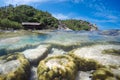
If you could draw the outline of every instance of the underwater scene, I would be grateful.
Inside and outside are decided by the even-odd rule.
[[[5,33],[0,34],[0,80],[120,80],[120,30],[114,30],[94,31],[65,31],[56,30],[52,31],[40,31],[34,32],[27,34],[27,33],[20,35],[10,36],[11,32]],[[17,33],[17,31],[12,33],[12,35]],[[1,37],[1,35],[7,36],[5,37]]]

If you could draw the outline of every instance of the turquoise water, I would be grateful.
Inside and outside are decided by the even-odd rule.
[[[41,43],[46,39],[47,39],[48,36],[46,35],[30,35],[28,36],[27,34],[26,36],[18,37],[8,38],[0,41],[0,55],[8,54],[9,52],[13,53],[12,52],[22,51],[26,49],[33,48],[37,46]]]
[[[4,55],[5,54],[17,52],[25,50],[31,48],[33,48],[41,44],[55,44],[67,46],[71,45],[86,43],[84,44],[89,43],[95,43],[95,44],[97,43],[104,44],[108,43],[117,44],[119,45],[120,41],[120,30],[113,30],[109,31],[87,31],[89,32],[85,31],[58,31],[48,32],[47,34],[33,35],[27,35],[18,37],[8,38],[1,40],[0,41],[0,55]]]

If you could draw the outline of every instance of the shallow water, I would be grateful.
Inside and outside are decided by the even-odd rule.
[[[0,55],[7,54],[12,50],[12,54],[13,52],[22,51],[29,48],[33,48],[39,45],[40,44],[50,44],[54,45],[52,44],[59,46],[59,45],[66,46],[79,45],[79,46],[83,44],[87,45],[95,43],[94,44],[100,43],[98,44],[108,44],[106,43],[119,44],[120,42],[120,31],[118,30],[111,30],[109,31],[58,31],[48,32],[47,34],[45,33],[46,34],[28,35],[20,36],[16,37],[8,38],[0,40]]]
[[[26,35],[24,36],[16,37],[8,38],[0,40],[0,55],[7,54],[10,52],[12,53],[16,52],[20,52],[26,49],[33,48],[37,47],[37,46],[45,40],[48,36],[46,35]]]
[[[106,55],[101,54],[102,50],[107,49],[120,49],[120,30],[111,30],[107,31],[56,31],[44,33],[38,35],[37,33],[35,36],[35,34],[13,37],[4,39],[0,39],[0,56],[11,53],[18,52],[23,52],[23,54],[25,50],[28,50],[28,52],[32,50],[28,48],[36,48],[34,49],[39,50],[39,48],[37,48],[37,46],[45,44],[49,44],[51,47],[51,49],[48,55],[48,57],[56,55],[62,55],[67,53],[67,52],[71,50],[76,49],[76,55],[77,54],[82,53],[84,53],[79,56],[82,56],[86,58],[90,58],[95,59],[102,63],[107,64],[114,64],[119,66],[120,64],[119,56],[115,56],[106,54]],[[77,77],[76,75],[76,80],[81,80],[79,79],[86,80],[91,80],[90,75],[91,77],[91,72],[85,72],[79,71]],[[31,65],[31,76],[29,80],[37,80],[37,69],[36,65]],[[76,47],[77,48],[79,49],[77,51]],[[42,46],[41,48],[43,48]],[[0,71],[2,71],[1,69]],[[84,54],[85,53],[87,54]],[[100,57],[101,56],[103,57]]]

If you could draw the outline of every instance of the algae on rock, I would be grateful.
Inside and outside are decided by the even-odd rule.
[[[83,71],[85,71],[96,70],[97,68],[104,67],[104,66],[100,64],[96,61],[92,59],[87,59],[80,57],[79,57],[72,53],[72,51],[67,54],[72,57],[74,60],[74,61],[76,64],[78,68],[78,70]]]
[[[101,68],[93,72],[92,80],[117,80],[117,79],[114,75],[110,70],[111,69],[105,68]]]
[[[120,49],[106,49],[101,52],[104,54],[106,54],[117,55],[117,56],[120,55]]]
[[[1,61],[0,66],[0,71],[1,69],[0,76],[0,80],[28,80],[29,75],[30,67],[29,61],[23,56],[25,55],[19,54],[15,53],[17,54],[11,54],[0,57],[0,63]],[[15,64],[13,63],[15,62],[9,62],[12,61],[17,61],[17,63]],[[9,67],[4,67],[4,66],[8,66]],[[10,69],[12,68],[15,68],[11,70]],[[17,64],[18,62],[20,64]],[[13,64],[15,65],[11,65]],[[16,67],[14,66],[16,65]],[[11,68],[9,68],[10,66]]]
[[[103,54],[102,52],[103,50],[114,49],[119,50],[120,48],[120,46],[119,45],[109,44],[106,45],[98,44],[97,45],[89,46],[76,49],[71,52],[73,54],[80,58],[87,60],[91,60],[91,59],[95,61],[100,62],[98,63],[104,66],[110,67],[113,66],[118,68],[119,66],[120,68],[120,56],[111,55],[107,54]]]
[[[38,74],[38,80],[63,80],[61,79],[66,80],[75,80],[76,75],[77,71],[77,67],[75,63],[74,62],[73,58],[67,55],[60,55],[62,56],[58,55],[60,56],[55,56],[49,57],[44,60],[43,60],[39,63],[37,72]]]

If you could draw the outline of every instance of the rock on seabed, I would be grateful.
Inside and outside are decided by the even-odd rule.
[[[41,60],[45,58],[48,54],[51,48],[51,46],[49,45],[39,45],[37,48],[33,49],[29,49],[22,52],[23,55],[24,53],[24,56],[31,62],[29,63],[36,64]]]
[[[102,45],[96,45],[84,47],[76,49],[70,52],[69,51],[69,55],[71,55],[71,56],[76,58],[76,62],[79,63],[78,66],[80,71],[87,71],[91,70],[89,71],[93,70],[94,71],[90,74],[89,75],[93,74],[91,75],[93,76],[84,77],[87,75],[83,76],[80,76],[82,75],[78,73],[78,75],[79,79],[77,77],[77,80],[80,80],[81,77],[82,79],[83,80],[85,79],[90,80],[120,80],[120,56],[117,56],[112,54],[112,55],[108,53],[107,54],[101,53],[105,50],[116,49],[114,50],[115,52],[112,51],[115,55],[117,53],[114,53],[117,51],[115,50],[120,50],[120,46],[118,45],[111,45],[113,44],[104,45],[100,44]],[[118,54],[118,51],[117,52]]]
[[[106,49],[118,49],[119,51],[120,47],[119,45],[92,45],[94,46],[89,46],[77,49],[73,51],[73,55],[74,54],[82,58],[88,59],[92,59],[99,62],[101,64],[106,66],[110,66],[110,65],[118,67],[117,66],[119,67],[120,65],[120,56],[110,55],[109,53],[107,54],[103,54],[102,51]]]
[[[62,56],[58,55],[60,56],[55,56],[49,57],[41,61],[38,66],[37,72],[38,76],[38,80],[75,80],[77,69],[77,67],[74,62],[73,58],[67,55],[60,55]]]
[[[17,54],[11,54],[0,57],[0,80],[27,80],[29,77],[30,66],[29,61],[23,56],[25,55],[19,54],[15,53]]]

